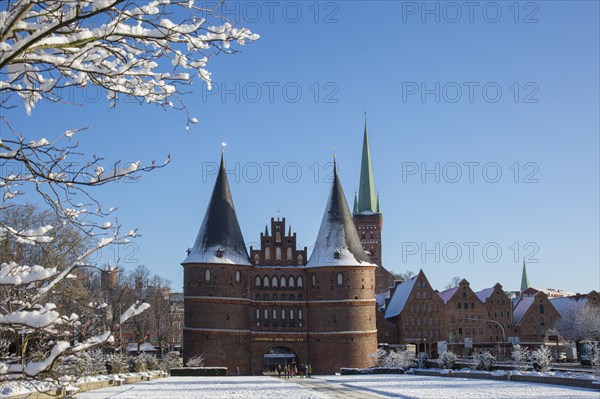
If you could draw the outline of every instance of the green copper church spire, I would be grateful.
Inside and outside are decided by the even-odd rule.
[[[522,279],[521,282],[521,292],[525,291],[526,289],[530,287],[529,281],[528,279],[525,261],[523,261]]]
[[[358,213],[367,212],[377,213],[377,201],[372,166],[366,119],[366,115],[365,118],[364,134],[361,169],[358,202]]]
[[[358,213],[358,200],[356,190],[355,193],[353,205],[353,213],[356,214]]]

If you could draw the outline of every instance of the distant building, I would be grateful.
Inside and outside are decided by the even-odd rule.
[[[389,299],[385,300],[385,319],[395,324],[397,342],[387,341],[391,344],[415,345],[420,352],[426,352],[431,355],[437,352],[437,342],[447,339],[445,332],[446,330],[444,318],[444,302],[432,287],[422,270],[417,275],[395,286]]]
[[[552,304],[544,292],[539,292],[531,296],[521,297],[516,302],[513,309],[514,327],[514,334],[520,338],[520,344],[530,346],[543,344],[547,331],[553,328],[555,321],[560,318],[560,314]]]
[[[170,335],[169,333],[170,339],[169,346],[171,350],[182,352],[184,317],[184,297],[183,293],[178,292],[176,293],[170,293],[169,299],[170,301]]]
[[[484,341],[487,340],[487,343],[493,345],[499,342],[503,338],[505,346],[507,341],[514,342],[513,322],[512,303],[509,297],[504,291],[501,283],[497,283],[492,287],[476,292],[476,294],[483,304],[485,311],[483,318],[494,322],[486,321],[483,334]]]
[[[445,323],[448,330],[448,335],[450,343],[455,343],[462,344],[466,356],[473,350],[473,344],[478,343],[487,342],[486,331],[486,322],[481,319],[486,319],[486,312],[483,304],[475,292],[471,289],[468,281],[463,279],[458,286],[438,293],[444,304],[444,311]],[[502,342],[502,338],[496,342]]]

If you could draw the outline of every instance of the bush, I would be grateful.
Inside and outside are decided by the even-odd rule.
[[[124,373],[129,371],[129,359],[127,355],[122,353],[114,353],[112,354],[107,354],[106,359],[107,371],[112,374],[117,374]]]
[[[384,374],[404,374],[404,369],[400,368],[391,368],[385,367],[387,368],[374,367],[376,368],[340,368],[340,375],[363,375]]]
[[[133,359],[133,371],[138,372],[142,372],[152,370],[157,370],[159,367],[158,362],[155,356],[150,354],[145,353],[141,353]]]
[[[227,376],[227,367],[189,367],[187,368],[175,368],[171,369],[171,375],[174,376]]]
[[[188,359],[186,363],[186,367],[203,367],[205,358],[201,354],[192,357]]]
[[[475,363],[475,369],[480,370],[490,371],[493,367],[495,362],[495,357],[488,351],[483,351],[485,352],[475,353],[473,356]]]
[[[426,368],[427,366],[428,355],[424,352],[420,352],[418,355],[417,360],[419,369],[420,368]]]
[[[93,349],[95,350],[82,351],[75,354],[75,372],[77,377],[98,375],[99,374],[106,374],[107,371],[105,365],[106,358],[100,349]]]
[[[370,356],[375,359],[375,365],[380,367],[387,368],[399,368],[406,369],[412,367],[415,363],[415,359],[414,355],[410,352],[406,350],[401,350],[397,351],[393,350],[388,351],[380,348],[377,352]]]
[[[544,372],[550,369],[552,357],[551,352],[549,348],[545,346],[541,346],[538,350],[533,351],[532,356],[533,365],[534,369],[540,371]]]
[[[515,345],[512,352],[512,357],[515,368],[519,371],[524,371],[528,369],[530,364],[531,357],[529,352],[527,348],[524,348],[519,345]]]
[[[584,344],[585,350],[589,353],[591,365],[595,368],[596,375],[600,376],[600,344],[597,342],[589,342]]]
[[[183,367],[183,361],[181,357],[179,352],[175,351],[169,353],[165,355],[160,364],[160,369],[164,371],[169,372],[174,368],[179,368]]]
[[[438,363],[441,368],[448,369],[452,369],[457,360],[457,355],[452,352],[448,351],[445,351],[439,355],[438,362]]]

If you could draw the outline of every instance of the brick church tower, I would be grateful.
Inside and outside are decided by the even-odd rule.
[[[365,120],[359,189],[358,196],[355,194],[353,210],[353,220],[359,235],[361,243],[365,251],[369,254],[371,262],[377,264],[375,292],[378,293],[385,292],[390,287],[394,286],[394,277],[382,264],[382,239],[383,217],[380,206],[379,196],[375,190],[374,178],[371,157],[367,125]]]

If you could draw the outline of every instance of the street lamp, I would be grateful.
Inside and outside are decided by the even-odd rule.
[[[501,329],[503,337],[503,342],[502,346],[503,350],[503,354],[504,360],[506,360],[505,345],[506,341],[506,337],[504,328],[501,323],[498,322],[494,320],[488,319],[472,318],[468,317],[464,317],[465,320],[471,320],[480,321],[491,322],[497,324]]]

